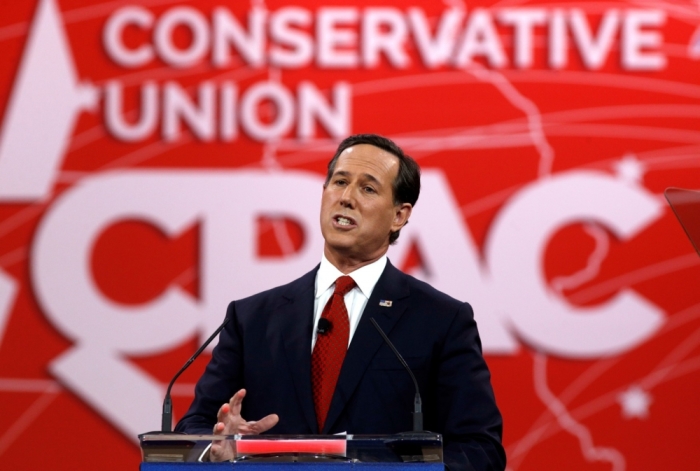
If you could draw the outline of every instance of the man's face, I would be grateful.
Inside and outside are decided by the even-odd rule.
[[[399,161],[397,157],[379,148],[366,144],[359,144],[345,150],[338,159],[333,173],[323,191],[321,211],[321,228],[325,243],[325,256],[336,265],[355,265],[373,261],[385,253],[389,245],[389,235],[403,226],[410,215],[411,205],[407,203],[394,205],[392,184],[398,173]]]

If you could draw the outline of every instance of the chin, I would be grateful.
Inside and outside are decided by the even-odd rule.
[[[339,251],[347,251],[352,249],[356,245],[354,241],[350,241],[346,239],[332,238],[333,237],[326,239],[326,243],[331,249]]]
[[[356,246],[356,241],[345,238],[339,237],[331,237],[326,238],[326,245],[329,249],[339,253],[346,254],[353,251]]]

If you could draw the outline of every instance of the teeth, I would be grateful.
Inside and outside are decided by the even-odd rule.
[[[351,223],[352,222],[348,219],[343,217],[339,217],[338,216],[337,221],[340,225],[350,225]]]

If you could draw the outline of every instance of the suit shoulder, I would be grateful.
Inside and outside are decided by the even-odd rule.
[[[288,300],[292,299],[308,290],[313,292],[316,272],[318,267],[317,267],[301,277],[286,284],[274,287],[241,299],[232,301],[229,305],[246,306],[254,306]]]
[[[437,307],[440,306],[446,309],[466,309],[471,311],[471,307],[468,302],[461,301],[443,292],[438,290],[431,285],[412,276],[404,273],[403,275],[405,278],[409,288],[411,297],[417,301],[429,302]]]

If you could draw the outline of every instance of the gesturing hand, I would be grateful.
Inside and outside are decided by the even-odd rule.
[[[214,425],[213,433],[215,435],[252,434],[260,434],[270,429],[279,422],[279,417],[275,414],[271,414],[257,421],[246,421],[240,414],[243,400],[246,394],[245,389],[241,389],[233,395],[228,403],[222,405],[217,414],[217,418],[218,422]],[[210,461],[223,461],[233,459],[234,453],[231,441],[213,441],[210,451]]]

